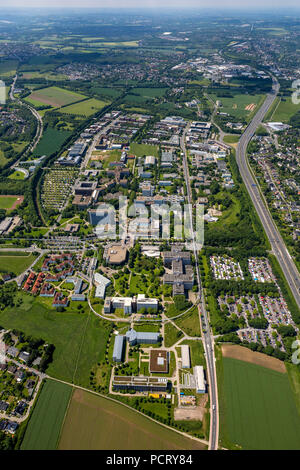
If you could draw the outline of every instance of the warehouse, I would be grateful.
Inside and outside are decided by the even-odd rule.
[[[206,384],[204,376],[204,370],[203,366],[199,366],[199,365],[193,368],[194,375],[196,387],[196,393],[197,393],[201,394],[206,392]]]
[[[125,340],[125,336],[123,335],[117,335],[115,338],[113,353],[113,361],[118,362],[122,362],[123,356],[124,346]]]
[[[181,345],[181,356],[182,368],[189,368],[191,367],[190,358],[190,349],[188,345]]]

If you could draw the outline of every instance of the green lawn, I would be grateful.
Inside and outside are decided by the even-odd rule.
[[[72,390],[71,386],[50,380],[46,380],[44,385],[29,421],[21,447],[21,450],[54,450],[57,448],[60,432],[71,396]]]
[[[199,307],[195,306],[188,312],[182,316],[175,320],[175,322],[187,335],[192,336],[199,336],[201,335],[200,326],[199,316],[198,312],[198,308]]]
[[[268,450],[285,450],[300,449],[300,416],[297,409],[287,374],[280,373],[260,366],[229,358],[222,358],[223,370],[220,389],[222,396],[220,402],[220,423],[221,437],[225,435],[231,442],[240,445],[243,449]]]
[[[175,327],[170,323],[166,323],[164,327],[164,341],[165,347],[170,347],[174,344],[183,336],[182,332]]]
[[[34,261],[38,257],[32,254],[24,253],[23,256],[19,254],[17,256],[12,253],[7,252],[7,256],[0,256],[0,273],[4,273],[11,272],[18,275],[25,271]]]
[[[149,145],[145,144],[131,143],[130,148],[130,152],[131,152],[138,157],[144,156],[147,155],[151,155],[157,157],[158,157],[158,152],[159,150],[157,146]]]

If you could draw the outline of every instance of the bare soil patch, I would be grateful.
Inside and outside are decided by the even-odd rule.
[[[284,362],[276,358],[271,357],[259,352],[254,352],[247,348],[237,345],[222,345],[222,353],[223,357],[227,357],[240,360],[251,363],[282,373],[286,373],[286,368]]]

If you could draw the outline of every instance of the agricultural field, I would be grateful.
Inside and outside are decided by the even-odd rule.
[[[222,104],[222,108],[221,106],[218,111],[227,113],[243,121],[249,121],[254,112],[256,112],[263,101],[265,95],[261,94],[252,95],[246,94],[236,94],[232,97],[219,97],[215,94],[211,94],[210,97],[215,103],[218,99]]]
[[[45,155],[48,156],[59,150],[68,137],[72,134],[68,131],[63,131],[48,127],[44,133],[39,143],[33,152],[33,156],[41,156]]]
[[[90,386],[89,378],[91,369],[100,361],[104,360],[105,350],[111,324],[91,315],[86,302],[83,313],[78,313],[77,305],[72,302],[65,312],[58,312],[49,305],[49,299],[40,297],[35,298],[20,291],[15,300],[22,303],[18,308],[12,307],[0,312],[0,325],[6,328],[15,328],[35,337],[39,337],[56,346],[53,356],[53,361],[48,367],[47,372],[50,376],[86,387]]]
[[[60,109],[59,112],[64,113],[77,115],[81,115],[87,117],[99,111],[110,104],[112,102],[108,101],[103,101],[92,98],[66,107]]]
[[[283,102],[282,98],[279,104],[274,111],[274,112],[270,118],[270,120],[274,121],[275,122],[281,122],[288,123],[291,117],[295,114],[300,110],[300,105],[295,105],[297,104],[292,103],[291,97],[287,97]]]
[[[5,252],[0,252],[0,275],[6,273],[13,273],[17,276],[26,270],[35,260],[38,257],[30,253],[22,252],[15,253]]]
[[[149,449],[154,450],[202,450],[206,447],[199,442],[180,435],[174,431],[167,429],[132,410],[120,404],[78,389],[74,391],[63,428],[58,448],[61,450],[101,450],[99,449],[111,450],[115,449],[122,450],[145,450]]]
[[[15,75],[18,64],[18,61],[16,60],[6,60],[0,62],[0,77],[4,79]]]
[[[228,447],[263,450],[283,450],[300,449],[300,416],[297,409],[287,373],[279,372],[268,368],[267,363],[265,367],[252,363],[224,356],[218,363],[218,372],[220,407],[220,418],[221,444]]]
[[[50,86],[52,87],[43,88],[32,92],[25,100],[32,104],[36,106],[43,106],[48,105],[54,108],[59,108],[84,99],[86,98],[86,96],[64,89],[54,86]]]
[[[43,386],[42,390],[29,421],[21,447],[21,450],[55,450],[57,447],[61,428],[71,396],[72,390],[71,386],[48,379]]]

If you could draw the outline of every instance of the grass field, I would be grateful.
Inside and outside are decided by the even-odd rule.
[[[86,98],[84,95],[54,86],[44,88],[37,90],[33,91],[25,100],[32,100],[43,105],[49,105],[56,108],[67,105],[82,100]]]
[[[222,374],[219,369],[220,421],[221,440],[224,445],[229,442],[234,443],[244,449],[267,450],[277,450],[300,449],[300,419],[287,374],[274,371],[267,368],[235,359],[222,357]]]
[[[72,387],[52,380],[46,380],[31,417],[30,418],[21,447],[21,450],[55,450],[57,447],[61,429],[72,391]]]
[[[151,155],[157,157],[158,157],[158,147],[156,146],[144,144],[132,143],[130,145],[130,152],[137,156],[137,157],[141,157],[147,155]]]
[[[218,111],[228,113],[238,119],[249,121],[254,112],[256,112],[263,101],[264,95],[260,94],[253,95],[241,94],[236,93],[232,98],[219,97],[215,94],[210,95],[211,99],[215,102],[218,100],[222,102],[222,106]],[[249,109],[245,108],[253,104],[253,107]]]
[[[71,105],[60,109],[59,112],[63,113],[72,114],[78,115],[89,116],[99,111],[110,104],[110,101],[103,101],[92,98],[81,102],[76,104]]]
[[[1,196],[0,199],[0,209],[10,210],[16,202],[18,200],[18,196]]]
[[[300,105],[295,105],[297,104],[292,103],[291,97],[285,98],[285,102],[281,100],[278,106],[271,117],[272,121],[277,122],[283,122],[288,123],[291,117],[295,114],[300,110]]]
[[[70,136],[71,132],[67,131],[60,131],[56,129],[48,127],[44,133],[39,143],[35,149],[33,153],[34,156],[41,156],[46,155],[48,156],[57,151],[58,151],[68,137]]]
[[[178,325],[184,332],[190,336],[201,336],[200,325],[198,310],[198,306],[195,306],[188,312],[182,316],[175,320],[176,325]]]
[[[15,171],[7,177],[10,179],[19,180],[24,180],[25,178],[25,173],[23,171],[19,171],[17,170]]]
[[[5,256],[0,255],[0,273],[12,272],[16,275],[18,275],[25,271],[34,261],[37,257],[36,255],[30,254],[24,252],[23,256],[17,255],[9,255],[9,253]]]
[[[48,374],[65,381],[72,382],[85,387],[89,387],[89,377],[91,369],[99,362],[103,360],[107,341],[111,325],[92,315],[85,313],[78,313],[76,301],[64,312],[56,312],[51,306],[51,300],[39,297],[35,298],[22,292],[17,296],[24,301],[18,308],[8,308],[0,313],[0,325],[5,328],[18,329],[29,335],[42,338],[48,342],[55,345],[55,349],[52,362],[47,369]],[[90,310],[85,303],[85,312]]]
[[[70,404],[62,432],[58,448],[64,450],[97,450],[101,449],[110,450],[116,449],[121,450],[185,450],[200,450],[206,447],[198,442],[182,436],[171,430],[167,429],[139,414],[119,404],[84,391],[76,389],[74,393]]]

